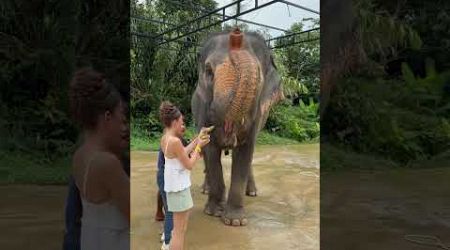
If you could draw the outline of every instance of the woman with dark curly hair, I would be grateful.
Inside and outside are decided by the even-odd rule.
[[[130,182],[120,160],[120,156],[128,145],[128,131],[124,107],[121,97],[117,89],[101,74],[89,68],[85,68],[76,72],[70,84],[69,96],[71,116],[80,127],[83,138],[83,142],[73,155],[73,176],[77,187],[80,193],[83,209],[81,221],[81,249],[112,250],[130,249],[129,232],[130,208]]]

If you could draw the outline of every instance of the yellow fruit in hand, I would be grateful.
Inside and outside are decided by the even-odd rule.
[[[211,126],[207,128],[206,127],[206,131],[209,133],[213,130],[215,126]]]
[[[203,136],[208,135],[214,128],[214,126],[211,126],[207,128],[203,128],[200,132],[200,138],[204,139],[203,138]]]

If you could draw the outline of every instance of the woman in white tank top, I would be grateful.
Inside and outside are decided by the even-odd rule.
[[[165,156],[164,189],[167,195],[167,200],[168,210],[173,212],[174,228],[173,226],[172,237],[170,243],[170,250],[182,250],[184,247],[184,241],[190,209],[193,207],[193,203],[190,191],[191,182],[190,177],[190,172],[201,155],[201,148],[209,142],[209,135],[203,132],[190,144],[184,148],[180,139],[183,132],[184,126],[183,116],[177,107],[169,102],[163,102],[160,107],[160,117],[161,121],[164,126],[164,134],[161,140],[161,147]]]
[[[71,114],[82,130],[84,137],[83,143],[76,151],[73,157],[73,175],[77,186],[80,191],[82,203],[81,234],[81,250],[130,250],[129,220],[130,206],[129,202],[130,196],[129,178],[125,172],[118,156],[127,148],[129,135],[123,104],[119,92],[100,74],[91,69],[82,69],[75,74],[71,83],[69,92],[70,98]]]

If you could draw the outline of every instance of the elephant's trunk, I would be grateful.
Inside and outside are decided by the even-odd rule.
[[[234,31],[230,36],[230,47],[229,54],[225,59],[223,63],[217,66],[215,73],[214,94],[214,98],[216,105],[221,105],[218,109],[222,111],[220,115],[223,115],[224,127],[226,134],[230,133],[234,125],[239,124],[243,124],[246,117],[255,102],[258,90],[261,83],[261,77],[260,68],[255,57],[246,50],[240,48],[243,40],[242,33]]]

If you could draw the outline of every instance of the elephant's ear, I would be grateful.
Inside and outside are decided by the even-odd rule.
[[[272,107],[279,102],[284,99],[284,96],[281,83],[281,80],[278,74],[276,64],[275,66],[274,60],[272,55],[270,55],[270,62],[268,67],[266,76],[264,78],[264,83],[259,104],[259,110],[260,118],[258,130],[259,131],[264,127],[270,112],[271,107]]]

